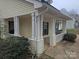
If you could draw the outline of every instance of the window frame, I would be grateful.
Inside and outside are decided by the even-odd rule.
[[[63,31],[63,21],[61,20],[56,20],[55,27],[55,31],[56,35],[61,34]]]
[[[12,20],[10,21],[8,21],[8,33],[10,34],[14,34],[14,21]],[[12,27],[13,27],[13,28],[12,29]]]
[[[49,34],[49,22],[43,22],[43,36],[45,36]]]

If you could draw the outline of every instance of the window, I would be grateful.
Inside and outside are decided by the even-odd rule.
[[[8,22],[9,28],[9,32],[10,34],[14,34],[14,21],[10,21]]]
[[[60,34],[63,30],[63,26],[62,21],[56,21],[56,22],[55,26],[56,34]]]
[[[48,35],[49,29],[49,23],[47,22],[43,22],[43,35]]]

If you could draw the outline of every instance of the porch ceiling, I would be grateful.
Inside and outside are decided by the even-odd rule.
[[[72,18],[70,18],[69,16],[63,14],[57,9],[54,7],[50,5],[45,3],[43,3],[43,7],[42,7],[38,9],[41,13],[42,11],[46,10],[44,14],[48,13],[47,14],[53,15],[52,16],[55,16],[60,18],[62,18],[66,20],[71,20]],[[47,10],[46,9],[47,9]]]

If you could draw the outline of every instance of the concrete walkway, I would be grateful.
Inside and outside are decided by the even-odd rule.
[[[68,42],[64,41],[66,42],[61,42],[58,44],[56,45],[58,46],[48,48],[47,52],[46,50],[44,54],[45,55],[52,57],[52,59],[79,59],[79,36],[78,34],[76,41],[76,43],[72,43]],[[44,56],[43,55],[43,57],[44,57]]]

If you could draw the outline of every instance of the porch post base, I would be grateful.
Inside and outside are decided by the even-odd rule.
[[[39,57],[44,51],[44,40],[42,39],[38,40],[40,39],[32,39],[31,42],[32,52],[38,56]]]
[[[38,40],[37,41],[36,48],[37,48],[36,52],[38,57],[44,52],[44,40],[42,39]]]
[[[53,47],[57,46],[56,45],[56,43],[53,43]]]

